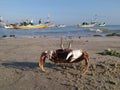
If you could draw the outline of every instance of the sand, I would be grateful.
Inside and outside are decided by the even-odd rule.
[[[67,64],[67,68],[63,68],[64,64],[57,64],[57,65],[47,60],[44,67],[46,71],[45,73],[41,71],[38,65],[39,58],[41,54],[44,50],[52,50],[60,48],[60,38],[46,37],[20,37],[18,38],[0,38],[0,90],[120,90],[120,58],[118,57],[107,55],[101,55],[97,53],[99,53],[104,51],[104,50],[109,48],[117,51],[120,52],[120,37],[88,37],[74,38],[70,39],[66,38],[63,39],[64,47],[67,47],[69,41],[72,41],[72,49],[81,49],[88,52],[90,57],[89,65],[89,69],[84,76],[83,74],[82,76],[82,69],[84,65],[84,60],[83,63],[77,63],[75,68],[73,68],[71,64]]]

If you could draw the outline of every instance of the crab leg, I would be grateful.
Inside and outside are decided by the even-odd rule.
[[[44,51],[41,55],[39,62],[39,66],[42,70],[43,71],[45,72],[45,69],[43,68],[46,57],[46,53]]]
[[[87,52],[83,52],[84,54],[85,64],[84,73],[82,74],[85,74],[89,66],[89,56]]]

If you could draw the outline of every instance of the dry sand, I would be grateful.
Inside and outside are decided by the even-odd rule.
[[[60,45],[60,38],[52,38],[48,37],[32,38],[20,37],[22,38],[1,38],[0,41],[0,90],[120,90],[120,58],[118,57],[106,55],[101,55],[97,53],[103,52],[106,49],[110,48],[119,52],[120,52],[120,37],[86,37],[76,38],[70,39],[64,38],[64,47],[67,47],[68,41],[72,40],[72,48],[75,49],[80,49],[88,51],[88,52],[90,56],[90,62],[89,69],[85,75],[81,77],[82,67],[83,69],[84,61],[81,65],[80,63],[76,64],[76,68],[72,68],[72,67],[69,63],[68,68],[65,69],[61,66],[64,66],[64,64],[55,65],[55,64],[47,60],[46,59],[45,68],[47,72],[45,73],[41,71],[38,65],[38,62],[41,52],[45,50],[49,50],[58,49]]]

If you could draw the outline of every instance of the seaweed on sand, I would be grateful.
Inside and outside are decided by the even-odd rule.
[[[107,36],[119,36],[120,38],[120,34],[114,33],[110,34],[105,35]]]
[[[105,50],[102,52],[98,54],[104,55],[108,55],[113,56],[120,57],[120,53],[115,50],[114,50],[109,49]]]

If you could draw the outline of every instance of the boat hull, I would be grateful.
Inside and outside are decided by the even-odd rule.
[[[104,26],[106,25],[104,24],[99,24],[99,26],[103,27]]]
[[[4,28],[9,29],[13,29],[16,28],[12,25],[5,25]]]
[[[90,28],[95,26],[95,24],[93,24],[83,25],[77,24],[77,27],[82,28]]]
[[[48,27],[45,25],[33,25],[21,26],[17,25],[15,26],[11,25],[9,26],[5,26],[5,28],[14,29],[21,29],[25,30],[30,29],[42,29]]]

